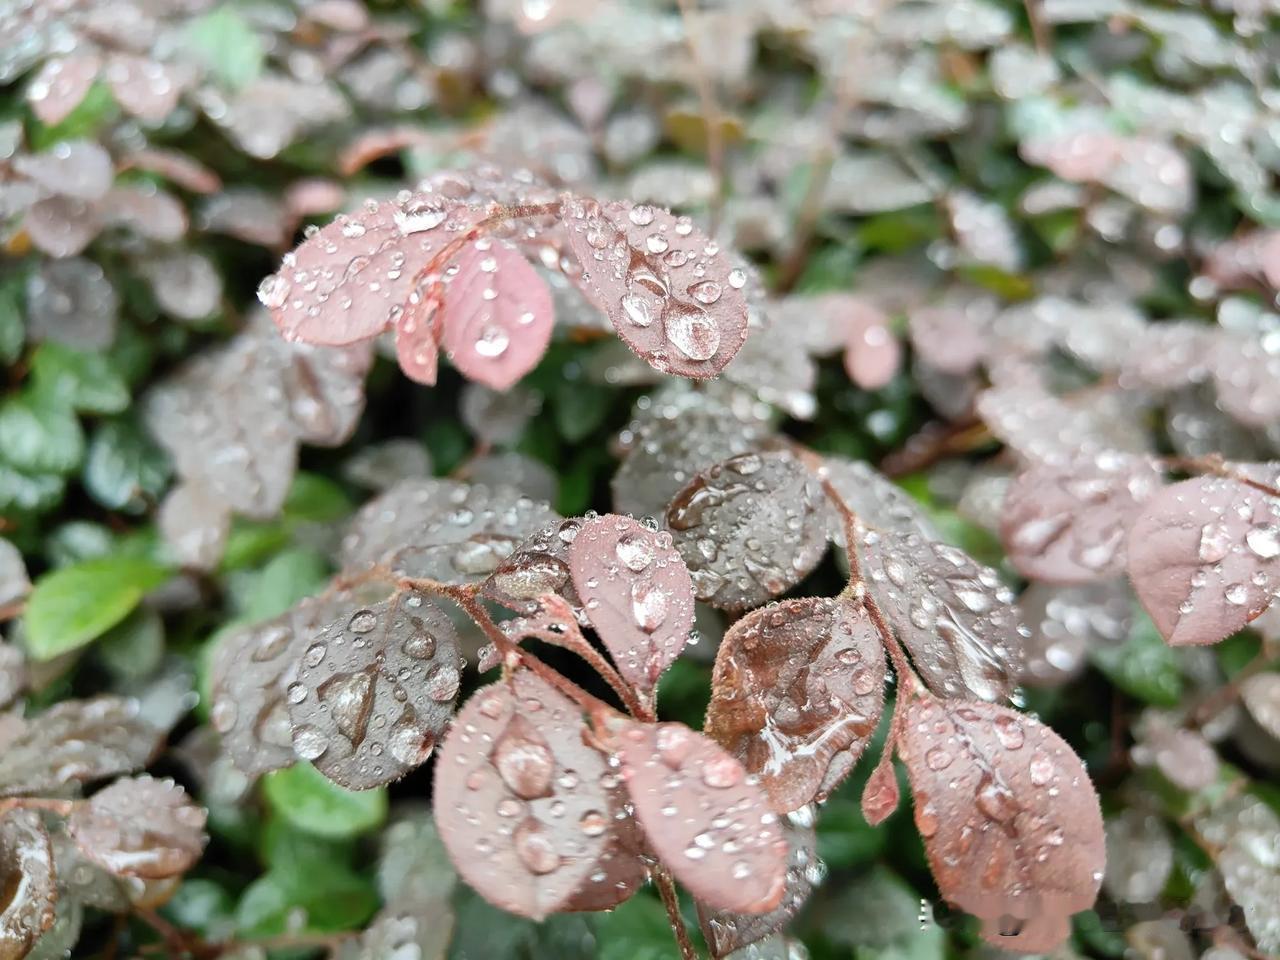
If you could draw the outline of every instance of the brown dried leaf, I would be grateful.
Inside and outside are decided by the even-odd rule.
[[[612,823],[616,815],[612,791],[615,780],[602,755],[584,743],[585,730],[578,707],[533,673],[519,672],[506,681],[482,688],[466,703],[442,745],[434,789],[435,820],[448,852],[462,878],[490,902],[508,911],[537,919],[561,910],[585,886],[609,847]]]
[[[725,635],[717,653],[712,692],[704,732],[741,761],[749,772],[758,776],[774,811],[791,812],[815,800],[821,801],[848,775],[863,751],[882,713],[885,663],[880,637],[862,605],[849,598],[809,598],[779,602],[751,612],[733,625]]]
[[[117,781],[77,805],[67,820],[67,829],[85,855],[114,874],[155,879],[167,878],[183,873],[197,862],[204,848],[206,812],[190,801],[185,791],[171,780],[159,780],[145,776]]]
[[[721,609],[740,610],[757,606],[789,589],[811,572],[825,553],[828,530],[834,526],[831,509],[818,480],[789,451],[738,455],[699,473],[673,499],[665,517],[677,548],[691,572],[697,597]]]
[[[296,675],[286,689],[295,752],[335,782],[352,789],[369,789],[395,780],[426,762],[451,718],[459,684],[457,636],[451,622],[441,610],[416,592],[403,592],[368,607],[356,606],[342,611],[338,618],[315,634],[296,665]]]
[[[1022,670],[1024,633],[1012,593],[992,569],[980,564],[956,547],[926,539],[915,533],[881,534],[869,531],[862,535],[861,550],[863,569],[870,590],[896,634],[908,650],[928,687],[944,697],[972,696],[986,701],[1008,697]]]
[[[670,534],[650,529],[631,518],[608,514],[584,522],[569,548],[569,564],[574,586],[590,622],[609,651],[623,678],[641,690],[653,690],[659,677],[684,648],[694,621],[693,586],[683,560],[673,547]]]
[[[92,699],[63,701],[33,718],[17,721],[0,750],[0,796],[38,795],[62,789],[73,782],[88,782],[131,772],[145,766],[158,749],[163,734],[141,719],[137,701],[113,696],[101,696]]]
[[[617,332],[636,353],[661,372],[707,380],[723,369],[738,351],[747,337],[748,309],[742,291],[747,279],[691,221],[650,205],[616,202],[602,206],[594,200],[572,197],[565,202],[563,218],[569,234],[569,245],[582,266],[581,286],[607,312]]]
[[[708,738],[679,723],[643,724],[618,718],[612,731],[622,773],[638,819],[655,853],[696,898],[712,909],[754,914],[766,913],[779,905],[786,891],[787,844],[775,814],[769,812],[766,796],[739,762]]]
[[[1128,544],[1128,573],[1140,601],[1169,645],[1213,644],[1240,629],[1266,609],[1280,587],[1276,557],[1280,555],[1280,501],[1242,483],[1222,478],[1200,477],[1168,486],[1148,501],[1130,529]]]
[[[26,956],[34,941],[53,925],[58,896],[50,838],[36,811],[14,810],[0,817],[0,903],[0,957],[14,960]]]
[[[1124,571],[1126,531],[1145,501],[1155,494],[1163,482],[1161,472],[1152,460],[1120,454],[1105,453],[1056,465],[1034,464],[1015,477],[1007,490],[999,531],[1011,562],[1025,576],[1057,584],[1077,584],[1095,581]]]
[[[983,920],[983,937],[1003,948],[1036,953],[1049,952],[1068,936],[1070,914],[1092,907],[1103,876],[1105,849],[1102,817],[1097,797],[1080,760],[1063,740],[1037,720],[993,704],[942,701],[927,696],[908,702],[897,745],[910,779],[917,828],[924,839],[931,869],[943,897]],[[1023,924],[1015,936],[1000,935],[1010,916]]]
[[[788,846],[788,854],[784,896],[778,906],[764,914],[746,914],[710,909],[702,903],[698,904],[699,922],[713,957],[722,957],[762,940],[780,930],[797,914],[808,898],[814,886],[825,877],[825,866],[817,854],[816,836],[813,828],[814,812],[812,807],[803,807],[781,820],[782,832]]]

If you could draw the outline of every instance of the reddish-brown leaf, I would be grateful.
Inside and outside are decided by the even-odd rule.
[[[882,712],[885,663],[880,639],[863,606],[849,598],[807,598],[780,602],[751,612],[732,626],[720,644],[713,676],[713,689],[704,732],[744,763],[745,769],[759,777],[774,810],[787,813],[826,796],[852,770],[877,725]]]
[[[888,744],[878,763],[870,775],[862,793],[860,804],[864,817],[871,826],[876,826],[885,821],[898,807],[900,800],[900,791],[896,773],[892,761],[893,744]]]
[[[1106,453],[1061,464],[1034,464],[1014,478],[1006,494],[999,533],[1012,563],[1023,575],[1051,583],[1074,584],[1091,582],[1123,571],[1128,527],[1145,501],[1155,494],[1163,482],[1160,471],[1150,459],[1120,454]]]
[[[443,344],[452,363],[468,378],[497,390],[508,389],[535,366],[547,348],[554,320],[550,291],[545,281],[521,254],[508,243],[484,237],[469,243],[453,261],[456,272],[449,278],[441,313]]]
[[[643,690],[653,689],[659,677],[684,648],[694,621],[693,585],[683,560],[672,545],[670,534],[649,529],[632,518],[609,514],[585,521],[569,548],[569,564],[575,589],[592,624],[626,680]]]
[[[58,893],[52,848],[49,835],[37,811],[13,810],[0,816],[0,876],[3,880],[3,895],[0,899],[0,957],[17,959],[27,956],[33,942],[54,924]]]
[[[517,672],[509,680],[482,688],[464,705],[442,745],[435,771],[434,816],[447,850],[462,878],[490,902],[508,911],[537,919],[561,910],[587,886],[613,841],[616,777],[610,773],[604,757],[584,742],[585,729],[578,707],[544,681],[530,672]]]
[[[457,636],[451,621],[440,609],[415,592],[405,592],[366,607],[353,598],[334,621],[316,633],[296,664],[294,678],[287,687],[294,750],[329,778],[349,788],[368,789],[397,779],[427,761],[452,714],[459,683]]]
[[[661,372],[701,379],[712,377],[725,367],[747,338],[748,308],[742,290],[748,278],[686,217],[676,217],[665,209],[626,201],[604,205],[583,197],[565,201],[564,214],[571,248],[582,265],[581,285],[607,313],[620,336],[637,354]]]
[[[419,274],[448,243],[471,229],[483,214],[437,194],[424,192],[381,203],[371,201],[355,216],[340,216],[312,236],[286,257],[279,271],[263,280],[257,293],[286,338],[331,345],[348,344],[377,335],[397,319],[420,280]]]
[[[916,825],[924,840],[933,875],[944,898],[983,920],[983,937],[1003,947],[1025,952],[1048,953],[1068,936],[1070,915],[1092,907],[1103,875],[1105,856],[1103,825],[1098,799],[1080,760],[1060,737],[1037,720],[993,704],[937,700],[927,696],[908,703],[897,746],[911,782]],[[1018,930],[1017,935],[1001,936],[1001,928]]]
[[[713,909],[755,914],[768,912],[778,906],[786,890],[787,845],[776,815],[769,811],[766,795],[746,772],[741,763],[708,738],[679,723],[643,724],[618,718],[614,732],[617,754],[636,815],[655,853],[694,896]]]
[[[199,859],[205,844],[205,811],[191,802],[185,791],[171,780],[159,780],[143,776],[117,781],[76,806],[67,822],[67,828],[81,850],[87,857],[115,874],[153,879],[167,878],[188,870]]]
[[[1238,481],[1201,476],[1166,487],[1147,502],[1131,528],[1128,543],[1128,573],[1140,601],[1170,645],[1213,644],[1240,629],[1265,610],[1280,588],[1280,501]]]

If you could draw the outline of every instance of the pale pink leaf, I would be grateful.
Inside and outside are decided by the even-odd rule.
[[[1011,562],[1025,576],[1056,584],[1089,583],[1124,571],[1127,530],[1143,504],[1163,485],[1161,472],[1150,459],[1121,454],[1104,454],[1079,458],[1060,464],[1034,464],[1015,477],[1006,494],[999,532]]]
[[[776,814],[770,812],[765,794],[747,774],[741,763],[708,738],[679,723],[643,724],[617,717],[612,733],[624,779],[637,816],[654,852],[693,895],[712,909],[757,914],[777,908],[785,892],[787,844]]]
[[[1147,502],[1129,531],[1127,570],[1139,599],[1169,645],[1214,644],[1239,630],[1264,611],[1280,587],[1280,500],[1231,479],[1200,477],[1168,486]]]
[[[99,72],[102,59],[94,52],[86,51],[69,56],[48,60],[34,78],[27,90],[27,97],[37,118],[48,127],[61,122],[83,101]]]
[[[484,596],[521,613],[534,614],[540,610],[539,598],[548,594],[557,594],[574,607],[581,607],[581,601],[574,587],[570,572],[569,549],[585,522],[580,517],[553,521],[534,533],[505,558],[483,584],[482,591]]]
[[[410,293],[403,310],[394,322],[394,339],[397,361],[403,373],[412,380],[423,385],[431,386],[436,383],[438,372],[440,310],[438,296],[416,288]]]
[[[52,257],[59,258],[71,257],[82,252],[99,233],[101,225],[97,206],[92,202],[65,195],[53,195],[39,200],[27,210],[23,224],[33,246]]]
[[[147,148],[125,156],[120,163],[120,170],[137,169],[155,173],[188,191],[199,194],[213,194],[223,186],[221,180],[216,173],[193,158],[179,151],[156,148]]]
[[[189,799],[184,789],[171,781],[142,776],[117,781],[77,805],[67,821],[67,829],[83,853],[90,859],[115,874],[161,880],[182,873],[195,864],[202,853],[207,838],[204,832],[206,813]]]
[[[642,690],[650,690],[687,643],[694,620],[693,584],[683,560],[673,547],[670,534],[649,529],[630,517],[606,515],[585,521],[569,548],[569,561],[574,587],[592,624],[625,679]]]
[[[127,113],[147,122],[158,123],[166,119],[176,106],[180,95],[191,79],[191,71],[160,63],[143,56],[115,52],[109,58],[104,75],[116,100]]]
[[[746,272],[733,266],[717,245],[694,227],[690,219],[650,205],[616,202],[603,206],[590,199],[574,198],[566,200],[564,217],[571,247],[582,266],[581,284],[607,313],[620,336],[637,354],[661,372],[701,379],[717,375],[739,350],[747,336],[748,310],[742,288],[747,284]]]
[[[774,810],[784,814],[827,796],[852,770],[877,726],[882,712],[885,663],[881,640],[862,605],[850,599],[806,598],[772,604],[749,613],[729,629],[718,650],[704,732],[744,763],[746,770],[759,777]]]
[[[468,378],[497,390],[507,390],[536,365],[548,346],[553,325],[553,311],[549,287],[530,264],[512,245],[486,237],[468,244],[452,261],[456,271],[449,280],[441,311],[442,341],[451,362]]]
[[[893,742],[886,744],[885,751],[870,775],[861,796],[860,805],[863,815],[869,825],[877,826],[894,813],[900,803],[900,791],[896,773],[892,762]]]
[[[537,919],[561,910],[585,887],[610,847],[613,819],[618,812],[610,786],[611,778],[604,756],[584,743],[585,730],[578,707],[538,676],[521,670],[506,681],[481,688],[461,710],[442,745],[435,771],[434,812],[439,833],[461,877],[491,903],[508,911]]]
[[[902,350],[898,340],[885,323],[870,323],[852,332],[844,353],[844,367],[851,380],[863,390],[875,390],[886,386],[898,371],[901,364]]]
[[[1057,734],[1035,719],[994,704],[938,700],[928,697],[908,702],[897,745],[911,782],[916,826],[922,836],[933,874],[943,898],[983,920],[983,937],[1007,950],[1048,953],[1068,936],[1070,915],[1093,907],[1106,863],[1103,825],[1098,798],[1080,760]],[[1013,935],[1001,935],[1002,927],[1018,931]]]

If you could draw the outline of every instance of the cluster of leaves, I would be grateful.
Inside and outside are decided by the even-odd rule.
[[[1275,1],[915,0],[906,3],[521,0],[451,3],[24,0],[0,11],[0,356],[8,367],[0,420],[0,957],[85,955],[427,957],[782,957],[1019,952],[1238,960],[1280,953],[1280,798],[1267,782],[1280,768],[1280,577],[1279,220]],[[920,898],[939,899],[981,920],[920,927]]]

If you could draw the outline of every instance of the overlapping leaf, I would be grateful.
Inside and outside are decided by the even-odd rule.
[[[67,829],[86,856],[115,874],[153,879],[167,878],[185,872],[199,859],[205,844],[205,811],[191,802],[183,789],[172,781],[140,777],[116,781],[76,807],[67,821]]]

